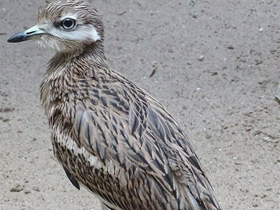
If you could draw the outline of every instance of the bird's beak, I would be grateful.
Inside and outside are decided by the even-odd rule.
[[[39,35],[45,34],[46,32],[37,25],[36,25],[32,27],[23,32],[20,32],[15,34],[8,39],[8,42],[13,42],[11,43],[26,41],[38,36]]]

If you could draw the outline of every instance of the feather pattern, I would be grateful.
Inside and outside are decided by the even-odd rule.
[[[61,1],[55,3],[51,3],[44,7],[39,14],[38,22],[57,21],[56,15],[72,13],[85,24],[91,24],[96,28],[102,39],[92,42],[63,40],[59,37],[48,36],[48,39],[57,39],[58,45],[67,45],[63,48],[68,50],[58,51],[52,59],[41,86],[41,100],[52,131],[52,141],[54,148],[54,153],[65,170],[72,183],[78,188],[80,183],[101,199],[105,206],[111,209],[136,210],[146,209],[155,210],[165,210],[184,209],[188,210],[221,209],[215,198],[212,188],[191,145],[177,122],[165,109],[162,105],[147,92],[108,67],[103,51],[103,25],[95,8],[86,3],[75,1]]]

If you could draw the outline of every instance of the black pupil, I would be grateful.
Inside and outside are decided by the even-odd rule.
[[[63,22],[63,27],[67,29],[72,28],[74,24],[73,20],[69,19],[65,19]]]

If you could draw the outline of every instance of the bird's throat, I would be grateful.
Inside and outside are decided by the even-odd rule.
[[[95,66],[107,66],[106,62],[106,58],[104,54],[104,50],[103,45],[99,44],[94,44],[83,48],[71,51],[67,51],[57,52],[49,62],[47,73],[48,74],[58,73],[58,71],[67,71],[71,70],[71,66],[76,65],[77,65],[77,62],[82,63],[82,65],[89,68]]]

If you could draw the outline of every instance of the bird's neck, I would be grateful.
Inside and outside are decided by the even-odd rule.
[[[40,96],[42,104],[49,119],[52,119],[57,103],[64,100],[68,97],[73,98],[71,95],[75,93],[75,97],[79,97],[79,81],[90,81],[90,83],[87,83],[94,86],[99,80],[100,76],[104,76],[108,70],[105,57],[103,52],[103,48],[89,47],[84,50],[80,52],[64,52],[56,53],[49,63],[49,67],[44,78],[40,88],[41,95]]]
[[[99,44],[95,44],[93,45],[87,46],[78,50],[69,51],[57,52],[51,60],[50,59],[49,66],[47,73],[49,75],[53,74],[57,75],[59,73],[67,73],[64,71],[71,71],[71,69],[76,70],[83,71],[88,70],[85,68],[93,67],[94,69],[94,66],[101,67],[99,66],[107,67],[106,60],[106,58],[104,54],[104,48],[103,46],[100,42]],[[75,68],[74,66],[79,64],[83,65],[84,68]]]

